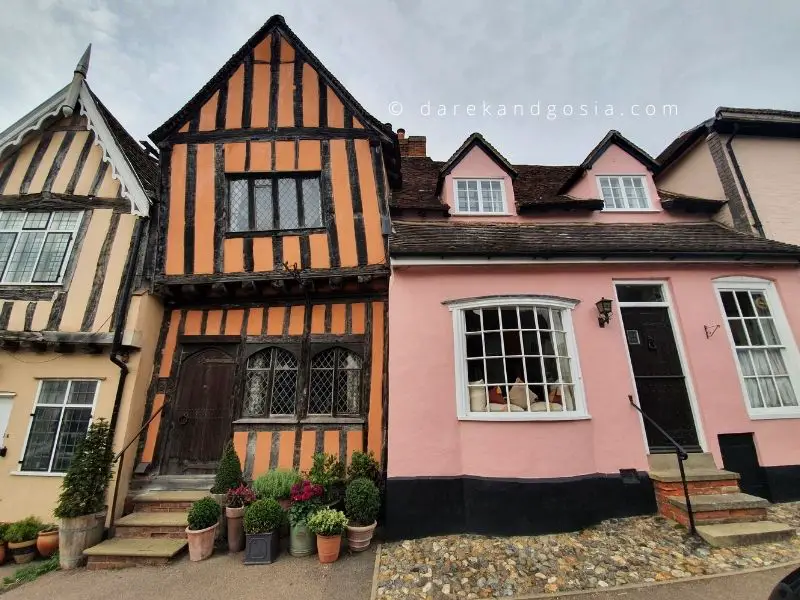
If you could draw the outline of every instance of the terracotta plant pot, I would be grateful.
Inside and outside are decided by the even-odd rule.
[[[245,536],[243,528],[243,518],[245,507],[234,508],[230,507],[225,508],[227,520],[227,536],[229,552],[239,552],[244,549],[245,541]]]
[[[59,558],[61,570],[74,569],[86,563],[86,558],[83,554],[83,550],[98,544],[102,540],[106,516],[106,511],[72,518],[65,518],[61,520],[59,532]]]
[[[36,545],[38,553],[44,558],[48,558],[55,553],[59,546],[59,533],[57,529],[52,531],[42,532],[38,534]]]
[[[8,547],[13,557],[16,564],[23,564],[31,562],[36,557],[36,539],[19,543],[8,542]]]
[[[369,546],[375,530],[377,522],[373,522],[371,525],[365,526],[356,526],[348,525],[347,530],[347,537],[349,549],[355,552],[360,552],[366,550]]]
[[[225,517],[225,511],[227,499],[227,494],[210,494],[217,502],[220,506],[220,518],[216,535],[216,540],[221,545],[225,545],[227,538],[227,520]]]
[[[187,535],[188,541],[189,556],[191,561],[201,561],[210,557],[213,553],[215,539],[219,525],[219,523],[215,523],[213,526],[199,530],[191,530],[187,527],[185,531]]]
[[[312,555],[315,548],[314,544],[315,540],[315,536],[309,531],[306,522],[290,526],[290,536],[289,553],[295,557],[302,557]]]
[[[341,546],[341,535],[328,536],[316,535],[319,561],[321,563],[333,563],[338,559]]]

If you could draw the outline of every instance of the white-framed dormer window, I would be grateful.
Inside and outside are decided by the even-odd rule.
[[[800,388],[800,357],[773,283],[769,281],[750,277],[717,279],[715,284],[728,335],[736,360],[748,413],[753,419],[766,418],[800,417],[800,404],[797,399]]]
[[[29,211],[0,211],[0,282],[7,284],[22,284],[37,283],[52,284],[59,283],[70,255],[81,220],[82,211]]]
[[[651,210],[652,206],[647,191],[646,177],[630,175],[616,175],[614,176],[598,176],[597,181],[601,196],[604,202],[604,210],[610,211],[615,210],[627,211],[634,210]]]
[[[70,465],[77,445],[86,435],[92,416],[99,386],[99,380],[83,379],[46,379],[39,382],[35,408],[32,415],[20,469],[22,472],[45,473],[65,473]]]
[[[504,181],[500,179],[454,179],[455,203],[455,214],[498,215],[507,215]]]
[[[578,301],[549,296],[511,296],[458,300],[447,303],[453,315],[457,412],[459,420],[513,421],[558,420],[587,418],[571,314]]]

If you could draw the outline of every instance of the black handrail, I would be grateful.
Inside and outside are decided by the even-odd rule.
[[[117,473],[111,507],[111,516],[109,524],[109,529],[113,532],[116,512],[116,504],[118,496],[120,476],[124,462],[124,454],[127,450],[139,437],[147,428],[154,419],[162,412],[170,401],[165,401],[149,418],[123,448],[120,452],[115,455],[112,461],[112,465],[118,461],[120,461],[117,469]]]
[[[683,461],[688,460],[688,452],[655,421],[640,408],[634,401],[632,395],[628,395],[629,402],[642,416],[666,438],[675,449],[686,503],[689,522],[689,530],[692,535],[696,534],[694,515],[690,499]]]

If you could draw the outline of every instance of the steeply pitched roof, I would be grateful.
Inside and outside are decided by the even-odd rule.
[[[474,132],[468,137],[456,151],[441,167],[440,182],[445,178],[460,161],[464,157],[475,147],[479,148],[502,169],[512,178],[517,177],[517,172],[514,168],[500,153],[497,149],[488,142],[485,139],[480,133]]]
[[[590,258],[616,257],[651,258],[682,258],[787,260],[800,261],[800,247],[739,233],[714,222],[692,223],[625,224],[621,223],[585,224],[542,224],[443,222],[395,222],[390,242],[390,254],[394,257],[414,256],[469,257]]]
[[[291,44],[299,55],[316,70],[320,78],[325,81],[352,111],[364,121],[366,125],[383,135],[387,141],[395,143],[396,136],[390,126],[383,124],[364,109],[360,104],[287,25],[282,15],[273,15],[251,37],[188,102],[164,123],[152,132],[149,137],[157,143],[164,139],[184,124],[215,92],[223,82],[228,80],[245,58],[263,39],[276,30]]]
[[[392,191],[389,205],[392,212],[396,213],[403,210],[413,210],[437,213],[448,214],[448,206],[436,196],[436,191],[441,168],[444,163],[440,161],[434,161],[428,157],[411,157],[407,156],[401,158],[402,178],[402,188]]]

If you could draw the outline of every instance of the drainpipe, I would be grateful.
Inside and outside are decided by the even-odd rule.
[[[738,161],[732,147],[732,143],[738,132],[739,127],[738,124],[734,124],[733,132],[726,143],[726,148],[727,152],[730,157],[736,176],[744,195],[749,210],[753,219],[753,225],[760,237],[765,238],[766,236],[755,205],[753,201]]]

